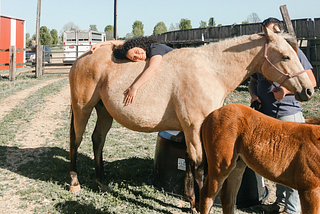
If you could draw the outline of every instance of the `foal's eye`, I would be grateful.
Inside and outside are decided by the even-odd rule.
[[[286,56],[281,57],[285,60],[290,60],[290,57],[285,55]]]

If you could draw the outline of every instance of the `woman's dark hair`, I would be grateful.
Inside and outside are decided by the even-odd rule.
[[[263,25],[266,27],[273,23],[274,24],[278,25],[278,26],[280,29],[281,30],[283,29],[283,25],[281,21],[280,20],[276,18],[271,17],[267,19],[266,19],[262,22],[262,26]]]
[[[127,59],[126,55],[129,49],[136,47],[139,47],[145,50],[146,52],[147,57],[149,56],[150,52],[150,45],[157,42],[156,38],[154,36],[151,36],[147,37],[136,37],[128,40],[121,46],[115,46],[113,53],[114,57],[118,59]]]

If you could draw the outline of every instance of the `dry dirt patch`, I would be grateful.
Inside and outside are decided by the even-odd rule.
[[[22,145],[18,151],[12,147],[15,142],[9,142],[7,153],[7,165],[9,165],[9,169],[2,169],[3,173],[8,175],[6,181],[0,181],[1,185],[11,185],[16,187],[11,190],[7,191],[4,196],[0,198],[0,213],[33,213],[31,210],[35,208],[35,204],[21,200],[19,195],[15,193],[18,189],[20,190],[28,188],[32,185],[32,180],[13,172],[21,165],[28,162],[30,158],[30,148],[38,148],[37,150],[31,150],[33,151],[42,152],[46,150],[46,148],[40,148],[43,143],[50,142],[53,138],[51,132],[60,127],[61,120],[59,119],[59,115],[66,110],[70,103],[70,94],[69,85],[65,85],[59,93],[53,96],[46,97],[46,102],[43,109],[37,113],[33,119],[22,129],[17,133],[15,141],[19,141],[19,145]],[[25,90],[21,91],[16,94],[3,99],[0,103],[2,109],[0,112],[0,120],[16,106],[26,98],[39,89],[47,85],[67,77],[66,76],[55,79],[49,80]],[[18,207],[22,205],[26,207],[23,209]],[[33,154],[31,156],[37,156],[37,154]],[[42,199],[45,201],[48,199]]]

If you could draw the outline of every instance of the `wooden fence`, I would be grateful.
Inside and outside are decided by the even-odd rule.
[[[195,45],[203,43],[218,41],[222,39],[230,38],[238,36],[247,35],[262,32],[262,28],[260,23],[255,23],[251,24],[245,24],[222,26],[218,27],[198,28],[191,29],[185,30],[172,31],[156,35],[158,42],[165,43],[173,46],[176,45],[193,44]],[[292,22],[296,35],[298,39],[311,39],[320,38],[320,17],[313,20],[308,18],[309,19],[302,19],[292,20]]]
[[[261,23],[255,23],[251,24],[245,24],[222,26],[218,27],[198,28],[186,30],[172,31],[161,34],[156,35],[158,41],[162,43],[166,44],[172,47],[177,48],[188,46],[198,46],[207,43],[213,42],[217,42],[224,39],[245,35],[249,35],[262,32]],[[313,71],[319,86],[320,84],[320,18],[316,18],[313,20],[309,18],[303,19],[291,20],[297,38],[301,48],[303,52],[304,52],[314,68]],[[284,24],[284,29],[286,32],[286,27]]]

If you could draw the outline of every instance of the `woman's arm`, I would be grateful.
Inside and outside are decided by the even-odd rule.
[[[120,45],[124,43],[124,41],[114,40],[110,40],[108,41],[97,43],[91,46],[90,52],[91,51],[93,53],[99,48],[102,46],[109,45]]]
[[[125,105],[128,105],[134,102],[134,99],[139,88],[153,76],[156,72],[160,66],[162,60],[162,56],[160,55],[156,55],[150,58],[150,59],[148,68],[145,70],[137,80],[137,81],[132,84],[132,86],[127,89],[124,93],[126,93],[127,94],[124,100]]]

